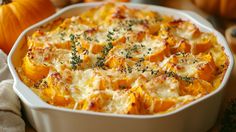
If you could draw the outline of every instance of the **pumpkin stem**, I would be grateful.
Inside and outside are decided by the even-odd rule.
[[[2,1],[1,5],[5,5],[12,2],[12,0],[2,0]]]

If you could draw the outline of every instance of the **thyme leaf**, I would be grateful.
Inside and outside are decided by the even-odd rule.
[[[102,52],[105,57],[113,47],[113,46],[111,42],[108,43],[108,44],[104,46]]]
[[[188,83],[193,83],[193,78],[185,76],[186,77],[180,77],[181,79],[182,80]]]
[[[80,55],[77,55],[77,52],[76,45],[80,45],[78,43],[80,42],[76,42],[75,39],[76,39],[75,35],[71,34],[70,35],[70,40],[72,44],[71,47],[71,51],[72,49],[71,53],[72,57],[71,55],[71,61],[70,62],[73,70],[76,70],[79,64],[80,65],[83,61],[80,57]]]
[[[184,76],[180,76],[175,73],[171,71],[165,71],[166,76],[169,77],[176,77],[190,84],[191,83],[193,83],[194,79],[195,78]]]
[[[101,67],[103,67],[104,66],[105,58],[101,57],[97,57],[97,59],[96,66]]]

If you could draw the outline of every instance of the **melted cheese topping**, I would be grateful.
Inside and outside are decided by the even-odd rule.
[[[28,51],[23,60],[22,66],[17,68],[22,80],[40,96],[44,100],[48,103],[57,106],[80,110],[88,110],[102,112],[125,114],[151,114],[167,112],[178,108],[211,92],[217,87],[215,80],[223,77],[228,65],[228,59],[221,47],[217,42],[214,34],[201,32],[195,25],[187,21],[179,20],[174,20],[169,16],[164,16],[152,11],[145,10],[131,9],[123,5],[118,6],[110,2],[99,7],[94,8],[79,15],[63,19],[59,19],[39,29],[27,38]]]

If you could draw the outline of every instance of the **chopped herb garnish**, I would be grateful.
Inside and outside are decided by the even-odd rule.
[[[126,49],[125,59],[126,58],[132,58],[131,53],[132,52],[128,49]]]
[[[114,42],[113,34],[114,36],[114,32],[108,31],[107,37],[107,41],[108,41],[107,45],[104,46],[102,52],[101,50],[102,54],[102,57],[97,57],[97,59],[96,66],[101,67],[105,66],[104,65],[105,59],[106,56],[113,47],[112,42],[113,40]]]
[[[143,68],[145,69],[142,69],[143,74],[147,69]]]
[[[180,77],[180,79],[188,83],[193,83],[193,78],[185,76],[186,77]]]
[[[120,30],[117,28],[115,28],[114,27],[113,32],[116,32]]]
[[[102,52],[104,57],[105,56],[106,56],[113,47],[112,42],[114,40],[112,36],[113,34],[114,36],[114,33],[110,31],[108,31],[107,37],[107,41],[108,41],[107,45],[104,46]]]
[[[114,36],[114,32],[108,31],[107,37],[107,41],[114,41],[113,34]]]
[[[70,35],[70,39],[72,43],[71,50],[72,50],[71,53],[72,57],[71,58],[71,63],[70,61],[73,70],[76,70],[78,65],[80,65],[80,62],[81,64],[83,60],[80,58],[80,55],[77,55],[77,52],[75,39],[75,35],[71,34]]]
[[[138,62],[140,62],[144,61],[144,60],[143,56],[142,58],[139,58]]]
[[[76,38],[80,39],[81,34],[76,34]]]
[[[133,52],[137,52],[138,50],[138,45],[134,45],[131,49]]]
[[[128,65],[127,69],[129,73],[132,73],[132,68]]]
[[[83,32],[83,38],[86,39],[87,37],[87,33],[85,32]]]
[[[72,41],[73,44],[75,40],[75,35],[74,34],[70,34],[70,36],[69,36],[71,41]]]
[[[196,59],[194,59],[193,61],[193,65],[194,64],[199,61]]]
[[[64,38],[66,34],[65,32],[61,32],[60,35],[60,39],[62,40],[66,40]]]
[[[85,38],[90,41],[94,40],[90,37]]]
[[[109,36],[110,35],[114,35],[114,32],[108,31]]]
[[[167,76],[168,77],[177,77],[182,80],[188,83],[193,83],[194,79],[195,78],[185,76],[185,77],[177,75],[177,74],[171,71],[167,72],[169,71],[165,71],[165,73]]]
[[[74,70],[76,70],[78,65],[81,63],[82,63],[83,60],[79,57],[81,56],[78,56],[72,52],[72,59],[71,63],[73,71]]]
[[[99,41],[96,37],[94,41],[99,43]]]
[[[165,71],[165,74],[169,77],[175,77],[176,75],[174,72],[170,71],[171,72]]]
[[[132,27],[133,25],[132,24],[128,24],[128,28],[127,29],[128,31],[132,31]]]
[[[76,46],[81,46],[80,43],[81,42],[76,42],[76,44],[75,42]]]
[[[82,32],[84,33],[82,34],[84,39],[88,40],[89,41],[93,41],[93,39],[89,36],[88,36],[86,32]],[[80,37],[80,36],[79,35],[79,37]]]
[[[159,71],[160,70],[153,70],[152,68],[151,73],[153,75],[157,75]]]
[[[120,24],[122,24],[122,26],[124,26],[127,31],[131,31],[132,30],[132,26],[134,25],[143,24],[147,24],[148,22],[148,20],[144,19],[128,19],[130,20],[126,20]]]
[[[113,47],[112,43],[110,42],[106,45],[105,45],[102,51],[103,55],[106,56]]]
[[[104,66],[105,58],[101,57],[97,57],[97,59],[96,66],[99,67],[103,67]]]
[[[180,59],[180,62],[183,63],[186,61],[184,59]]]
[[[132,52],[137,52],[138,50],[138,45],[133,45],[133,46],[126,49],[125,48],[125,55],[123,52],[122,50],[122,55],[123,53],[125,56],[125,58],[132,58]]]

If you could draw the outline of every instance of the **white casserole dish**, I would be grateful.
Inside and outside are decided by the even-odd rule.
[[[70,109],[56,107],[48,104],[43,101],[20,80],[15,68],[20,65],[22,58],[25,54],[27,49],[26,46],[26,36],[31,34],[36,28],[48,23],[62,16],[62,18],[72,16],[84,11],[92,7],[100,5],[102,3],[89,3],[85,4],[78,4],[67,7],[61,10],[52,16],[32,26],[24,31],[17,40],[8,57],[8,62],[10,70],[14,78],[14,90],[20,98],[22,102],[25,114],[31,125],[39,132],[63,132],[67,131],[74,132],[92,132],[96,131],[103,132],[126,132],[130,131],[141,132],[155,132],[159,131],[172,132],[181,132],[186,131],[197,132],[206,131],[213,126],[217,118],[222,99],[224,88],[228,80],[233,67],[234,62],[232,54],[223,36],[218,32],[204,19],[193,12],[176,10],[158,6],[128,3],[120,3],[132,8],[147,9],[156,11],[162,14],[169,15],[186,20],[188,20],[197,25],[202,31],[211,32],[215,34],[219,43],[224,47],[230,63],[223,80],[218,89],[207,95],[180,108],[169,113],[153,115],[122,115],[102,113],[87,111],[74,111]]]

